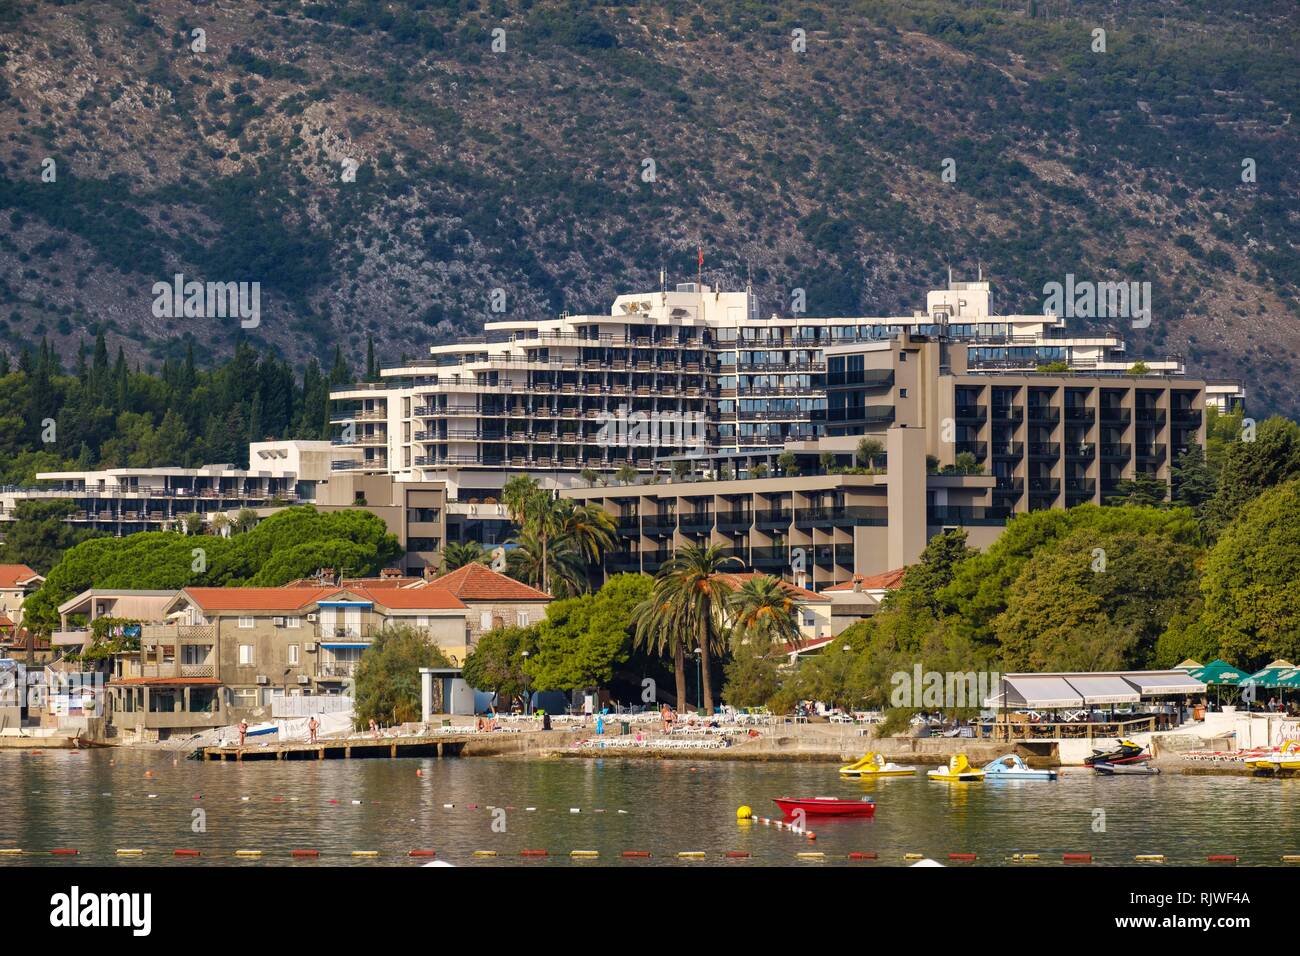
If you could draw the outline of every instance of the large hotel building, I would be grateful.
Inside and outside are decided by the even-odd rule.
[[[429,359],[382,370],[380,381],[335,389],[339,473],[445,483],[451,500],[495,503],[494,495],[511,473],[529,472],[567,497],[598,502],[617,518],[620,547],[607,558],[605,571],[654,570],[684,541],[721,543],[747,567],[778,572],[817,587],[912,563],[930,536],[946,527],[967,526],[974,544],[991,542],[1011,513],[1103,501],[1142,473],[1168,484],[1175,459],[1190,445],[1204,443],[1206,404],[1225,410],[1244,401],[1239,383],[1189,380],[1178,361],[1134,362],[1116,332],[1073,333],[1057,315],[997,315],[991,308],[989,282],[953,282],[928,294],[926,309],[902,318],[762,318],[754,294],[686,284],[662,291],[617,297],[608,315],[562,315],[552,320],[488,322],[485,340],[430,347]],[[881,455],[864,464],[855,453],[863,437],[880,441]],[[458,531],[472,537],[477,529],[465,522]]]
[[[947,527],[966,527],[973,545],[991,542],[1012,513],[1104,501],[1141,473],[1168,484],[1178,455],[1204,440],[1206,406],[1227,410],[1245,400],[1239,383],[1190,380],[1176,361],[1134,363],[1116,332],[1071,332],[1057,315],[996,315],[987,282],[950,282],[913,315],[872,318],[761,317],[755,295],[693,285],[617,298],[608,314],[488,323],[484,340],[431,347],[425,360],[382,370],[380,382],[347,385],[333,391],[337,435],[332,442],[267,442],[250,445],[250,467],[116,469],[40,474],[44,488],[0,490],[0,529],[27,497],[64,497],[74,501],[70,522],[114,535],[176,526],[190,513],[212,520],[248,507],[262,515],[288,504],[368,508],[380,514],[407,550],[403,570],[417,575],[436,568],[447,541],[504,542],[513,530],[497,498],[510,474],[529,473],[564,496],[598,502],[617,518],[619,547],[607,557],[604,571],[656,570],[674,548],[690,540],[720,543],[749,568],[778,572],[816,588],[913,563],[930,536]],[[858,450],[864,437],[879,449],[864,462]]]

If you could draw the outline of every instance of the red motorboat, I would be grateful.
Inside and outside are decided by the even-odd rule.
[[[774,798],[786,816],[794,816],[801,811],[804,815],[872,817],[875,811],[875,804],[873,799],[869,797],[846,799],[834,797],[799,798]]]

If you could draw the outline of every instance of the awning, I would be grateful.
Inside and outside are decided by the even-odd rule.
[[[1205,694],[1207,684],[1189,674],[1178,670],[1169,671],[1129,672],[1124,675],[1124,679],[1146,697],[1155,696]]]
[[[1053,675],[1015,675],[1003,677],[998,692],[983,703],[985,707],[1036,708],[1046,709],[1082,706],[1084,702],[1079,693],[1062,677]]]
[[[326,649],[362,649],[371,645],[363,642],[337,643],[323,643],[319,646]]]
[[[1088,705],[1134,703],[1140,701],[1141,695],[1124,677],[1107,674],[1090,675],[1086,674],[1070,674],[1067,679],[1068,684],[1075,689]]]

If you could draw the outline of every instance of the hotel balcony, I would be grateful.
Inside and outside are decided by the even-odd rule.
[[[1165,446],[1161,445],[1138,445],[1135,451],[1135,458],[1141,461],[1154,462],[1158,463],[1165,461],[1167,454],[1167,450]]]
[[[783,530],[789,527],[793,517],[792,511],[788,509],[773,509],[755,512],[755,526],[760,530]]]
[[[1164,409],[1154,408],[1140,408],[1135,411],[1135,420],[1137,424],[1149,426],[1164,426],[1166,419],[1166,413]]]
[[[992,445],[992,454],[994,458],[1001,458],[1017,460],[1023,457],[1023,443],[1018,441],[1013,442],[994,442]]]
[[[957,405],[955,408],[955,418],[958,423],[982,423],[988,418],[988,411],[987,407],[980,405]]]
[[[1029,443],[1028,448],[1028,454],[1031,459],[1047,459],[1054,460],[1060,457],[1060,442],[1049,442],[1041,443]]]
[[[1091,424],[1095,421],[1096,415],[1096,410],[1088,406],[1072,405],[1065,406],[1065,419],[1067,423],[1080,424]]]
[[[1174,427],[1185,428],[1196,428],[1200,426],[1202,419],[1202,413],[1200,409],[1177,409],[1170,412],[1170,422]]]
[[[1023,407],[1006,404],[993,404],[990,408],[989,416],[992,421],[1006,423],[1020,423],[1024,417],[1024,411]]]
[[[1096,444],[1084,442],[1085,443],[1067,443],[1065,447],[1065,458],[1068,460],[1093,460],[1096,455]]]
[[[1028,421],[1032,424],[1049,424],[1053,425],[1060,421],[1060,408],[1046,405],[1036,406],[1031,405],[1028,409]]]
[[[696,512],[682,513],[679,517],[679,527],[682,532],[697,533],[705,533],[712,530],[714,525],[713,512]]]
[[[642,517],[642,533],[649,536],[665,536],[670,535],[677,529],[677,517],[674,513],[667,515],[647,515]]]
[[[1103,443],[1100,447],[1100,455],[1102,460],[1121,461],[1127,461],[1131,456],[1131,445],[1127,443]]]
[[[1105,424],[1128,425],[1131,420],[1131,410],[1124,408],[1106,408],[1104,407],[1100,409],[1100,421]]]
[[[973,455],[977,461],[983,461],[987,456],[988,443],[981,441],[965,441],[963,442],[957,442],[955,450],[957,454],[967,453]]]
[[[1006,523],[1012,513],[1009,507],[966,506],[934,506],[927,510],[927,525],[984,526],[1000,526]]]
[[[747,511],[724,511],[718,512],[717,523],[718,530],[722,532],[747,531],[753,524],[753,518],[751,513]]]
[[[785,547],[753,547],[751,551],[751,563],[754,568],[788,568],[790,559],[789,549]]]

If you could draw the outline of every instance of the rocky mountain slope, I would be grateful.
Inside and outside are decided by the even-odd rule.
[[[509,317],[606,310],[615,293],[693,278],[702,246],[705,281],[736,288],[751,277],[767,311],[787,313],[792,289],[805,288],[809,314],[909,313],[948,270],[992,277],[1002,311],[1040,311],[1043,284],[1066,277],[1153,282],[1151,327],[1126,331],[1134,357],[1179,354],[1200,374],[1246,378],[1256,410],[1300,410],[1297,236],[1297,21],[1291,0],[1149,2],[888,0],[631,4],[530,0],[33,2],[0,1],[0,347],[13,354],[47,336],[70,366],[80,341],[107,327],[110,346],[147,365],[196,343],[201,357],[228,353],[241,335],[295,358],[330,353],[336,340],[359,359],[370,334],[383,361],[395,361],[480,330],[499,288]],[[191,280],[260,282],[261,322],[157,315],[153,285],[178,273]]]

